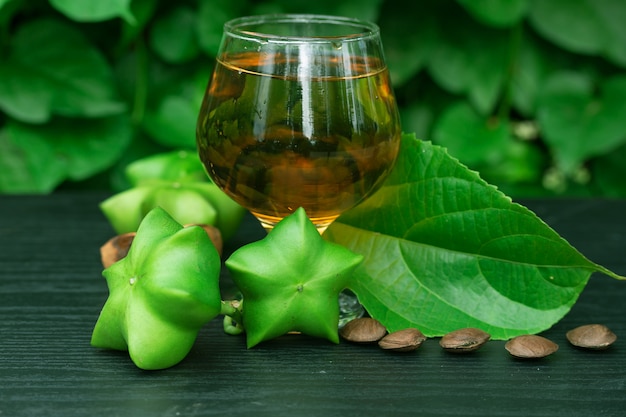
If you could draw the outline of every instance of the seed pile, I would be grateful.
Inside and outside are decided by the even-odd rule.
[[[389,333],[380,322],[372,318],[365,317],[353,320],[346,324],[340,331],[340,336],[347,341],[360,344],[377,344],[382,349],[395,352],[411,352],[419,348],[427,339],[419,329],[409,328]],[[511,356],[521,359],[537,359],[546,357],[558,351],[559,345],[543,336],[535,335],[522,335],[513,338],[506,342],[505,348]],[[617,337],[608,327],[600,324],[591,324],[578,327],[567,332],[566,337],[572,345],[580,348],[598,350],[606,349],[616,341]],[[491,337],[489,333],[477,328],[463,328],[451,332],[441,337],[439,344],[445,351],[453,353],[467,353],[476,351],[488,342]]]

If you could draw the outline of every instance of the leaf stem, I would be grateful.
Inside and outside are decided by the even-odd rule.
[[[145,41],[143,35],[137,37],[136,46],[136,79],[135,88],[134,103],[131,117],[134,124],[136,125],[140,124],[144,117],[147,100],[148,88],[148,56]]]
[[[518,23],[511,28],[509,54],[506,72],[503,84],[503,95],[498,108],[497,113],[498,119],[510,119],[512,88],[512,81],[517,70],[523,30],[522,23]]]

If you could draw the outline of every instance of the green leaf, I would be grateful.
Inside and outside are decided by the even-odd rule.
[[[482,115],[491,113],[502,91],[503,85],[509,62],[508,40],[508,32],[483,26],[453,13],[446,17],[446,26],[440,29],[441,35],[441,42],[433,49],[428,66],[429,73],[440,86],[450,92],[458,94],[467,94],[470,101]]]
[[[247,1],[215,0],[200,0],[198,8],[198,23],[197,30],[199,44],[202,50],[206,52],[211,56],[216,56],[221,42],[224,24],[228,21],[239,16],[246,10],[247,5]]]
[[[428,336],[439,336],[461,327],[478,327],[490,333],[494,339],[507,339],[520,334],[540,332],[550,327],[564,316],[575,302],[593,272],[601,272],[618,279],[626,279],[588,260],[528,209],[515,203],[446,153],[444,149],[416,140],[413,135],[404,135],[399,159],[392,173],[381,189],[362,204],[340,216],[325,233],[326,238],[364,256],[365,260],[356,270],[350,286],[369,313],[392,331],[415,326]]]
[[[605,80],[600,86],[599,94],[594,94],[595,87],[590,79],[579,73],[569,72],[560,72],[553,75],[545,84],[538,102],[537,116],[544,139],[551,147],[560,168],[567,174],[571,174],[588,158],[608,152],[626,142],[626,76],[618,76]]]
[[[273,12],[294,13],[312,13],[339,16],[345,16],[372,21],[376,20],[385,0],[344,0],[340,1],[332,0],[318,0],[314,2],[307,0],[272,0],[270,5],[278,10]],[[410,4],[403,4],[407,8]],[[263,4],[267,9],[269,5]]]
[[[146,113],[142,124],[144,128],[159,144],[174,148],[183,148],[194,149],[196,146],[196,140],[195,131],[198,114],[201,105],[185,97],[176,95],[172,95],[164,98],[156,110]]]
[[[0,109],[12,117],[25,122],[34,123],[42,123],[46,121],[50,118],[54,92],[48,88],[49,83],[33,71],[20,65],[8,61],[0,64]]]
[[[9,166],[0,166],[8,178],[12,178],[11,183],[5,191],[20,192],[49,192],[67,178],[74,180],[82,180],[112,165],[120,156],[131,140],[132,130],[129,120],[124,115],[109,118],[84,120],[68,119],[58,119],[46,125],[30,125],[11,123],[7,125],[8,139],[3,142],[9,147],[12,156],[0,158],[0,164],[5,163]]]
[[[117,100],[112,73],[108,64],[100,52],[91,45],[80,32],[69,26],[56,20],[44,19],[26,23],[20,26],[11,43],[11,52],[7,60],[0,63],[0,109],[16,119],[31,123],[43,123],[50,119],[51,114],[69,116],[94,117],[107,116],[122,113],[126,108],[125,104]]]
[[[555,51],[547,49],[526,31],[521,38],[519,43],[519,47],[516,58],[516,64],[512,69],[510,87],[511,99],[515,107],[519,112],[528,117],[534,116],[537,95],[539,92],[543,83],[548,76],[554,69],[554,59]]]
[[[0,131],[0,193],[20,194],[38,192],[49,192],[65,178],[65,169],[63,165],[49,162],[55,160],[56,156],[52,147],[44,139],[34,136],[27,136],[15,135],[11,128],[7,128]]]
[[[529,19],[534,28],[542,35],[556,44],[573,52],[598,55],[605,55],[614,62],[626,67],[626,24],[626,2],[619,0],[532,0],[529,12]]]
[[[380,13],[385,0],[346,0],[342,1],[328,0],[326,1],[334,6],[332,14],[340,16],[348,16],[354,18],[370,21],[376,21]],[[317,2],[312,4],[320,5]]]
[[[407,3],[404,8],[394,7],[383,8],[379,22],[384,50],[392,81],[395,86],[399,86],[405,83],[421,70],[426,64],[433,48],[437,47],[436,29],[430,11],[434,9],[432,4],[426,2],[418,4],[412,3]]]
[[[49,0],[50,4],[55,8],[72,19],[81,22],[92,22],[106,20],[116,17],[121,17],[129,23],[134,24],[135,20],[130,9],[131,0],[117,0],[95,1],[73,0]]]
[[[522,20],[526,13],[528,8],[528,0],[457,0],[462,6],[480,22],[496,27],[507,27],[517,23]]]
[[[435,116],[435,112],[431,103],[425,102],[419,100],[406,107],[400,108],[400,118],[402,122],[403,129],[405,130],[414,132],[421,137],[428,137],[434,121]]]
[[[547,164],[545,152],[533,142],[510,139],[507,141],[507,145],[502,151],[501,159],[492,163],[488,163],[480,166],[480,172],[483,178],[499,186],[509,185],[510,186],[519,183],[534,184],[539,186],[545,168]]]
[[[135,18],[135,22],[131,23],[125,20],[120,37],[120,46],[125,48],[144,31],[147,25],[153,20],[155,11],[159,0],[136,0],[131,2],[131,13]]]
[[[601,191],[602,196],[622,198],[626,197],[626,181],[623,180],[626,178],[626,145],[612,152],[606,154],[592,161],[591,165],[592,177],[595,183]]]
[[[472,165],[497,162],[501,157],[504,150],[508,144],[510,136],[508,121],[495,119],[488,120],[480,116],[467,102],[459,102],[448,107],[440,117],[435,127],[433,136],[436,143],[446,148],[463,162]]]
[[[191,59],[198,55],[199,49],[196,37],[196,27],[197,23],[195,13],[190,7],[177,7],[168,14],[156,20],[153,25],[150,35],[150,44],[157,54],[166,61],[173,63],[182,63]]]

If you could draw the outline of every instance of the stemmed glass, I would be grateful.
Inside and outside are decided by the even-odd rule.
[[[268,231],[283,218],[302,206],[321,234],[333,220],[376,190],[392,167],[398,152],[401,131],[398,113],[385,62],[378,28],[375,24],[348,18],[314,15],[262,15],[238,18],[226,23],[215,69],[206,91],[197,124],[197,140],[199,155],[213,181],[239,204],[251,211]]]
[[[206,91],[197,124],[197,140],[199,156],[213,181],[233,199],[251,212],[268,232],[283,218],[302,206],[321,234],[343,212],[354,206],[376,190],[390,171],[398,154],[401,130],[398,112],[383,54],[379,31],[375,24],[348,18],[314,15],[264,15],[239,18],[226,23],[215,69]],[[352,293],[345,291],[340,295],[340,326],[364,311]]]

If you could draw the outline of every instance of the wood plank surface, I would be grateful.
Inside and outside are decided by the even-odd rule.
[[[357,346],[343,342],[338,345],[303,336],[285,336],[246,350],[244,337],[224,335],[219,318],[204,327],[190,355],[180,365],[164,371],[148,372],[137,369],[123,352],[111,352],[90,347],[90,334],[108,293],[99,262],[99,247],[114,233],[96,205],[107,195],[95,193],[62,192],[48,196],[0,196],[0,416],[308,416],[591,416],[626,416],[626,283],[595,274],[571,312],[544,335],[561,345],[558,352],[543,360],[523,361],[510,358],[502,341],[492,341],[471,356],[443,353],[436,339],[427,340],[419,350],[410,354],[394,354],[369,346]],[[625,276],[626,272],[626,200],[534,200],[524,202],[587,257]],[[597,322],[608,325],[618,336],[618,342],[605,352],[587,352],[569,346],[564,333],[577,325]],[[263,236],[263,231],[249,216],[227,251]]]

